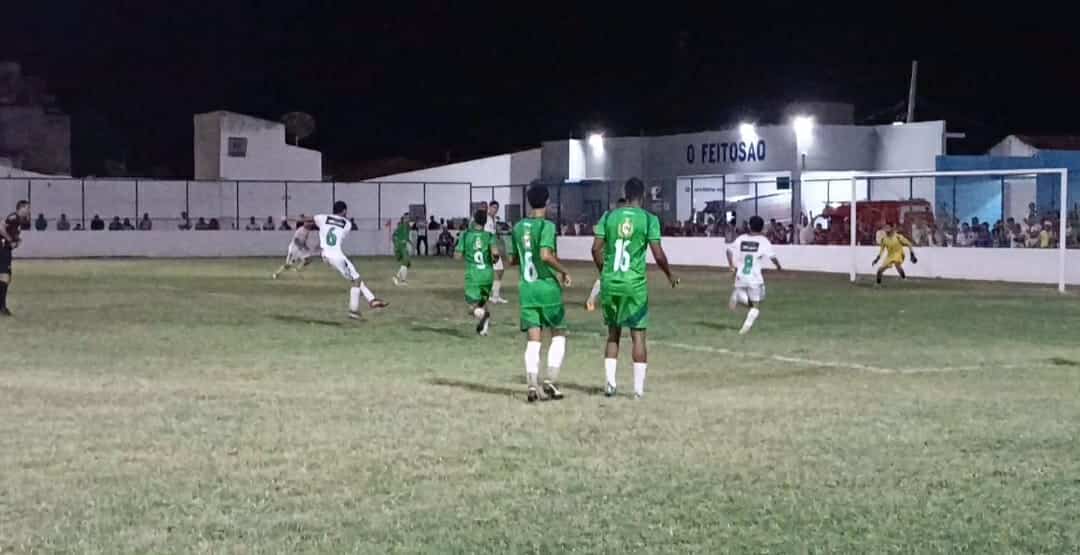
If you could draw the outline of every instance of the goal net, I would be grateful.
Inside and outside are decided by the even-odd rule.
[[[917,277],[965,278],[1036,283],[1055,283],[1063,293],[1067,283],[1080,284],[1080,177],[1070,185],[1066,168],[901,172],[861,172],[831,177],[824,188],[807,181],[803,183],[804,210],[814,214],[815,244],[842,244],[851,247],[850,279],[854,282],[859,274],[874,273],[873,261],[886,224],[893,225],[914,243],[920,264],[906,266],[909,275]]]

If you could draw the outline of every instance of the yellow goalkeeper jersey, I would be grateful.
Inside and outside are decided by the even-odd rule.
[[[881,242],[881,254],[887,253],[887,260],[902,260],[904,256],[903,248],[913,246],[909,240],[899,233],[894,233],[891,235],[886,235]]]

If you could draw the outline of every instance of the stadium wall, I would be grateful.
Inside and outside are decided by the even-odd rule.
[[[905,269],[910,277],[956,279],[1055,284],[1058,278],[1058,249],[1001,249],[919,248],[918,252],[919,264],[906,264]],[[785,270],[847,274],[851,270],[851,247],[833,246],[798,245],[798,246],[774,246]],[[671,264],[727,268],[725,241],[713,238],[668,238],[662,242]],[[586,261],[591,260],[592,237],[559,237],[559,256],[567,260]],[[860,274],[873,274],[876,269],[871,263],[880,250],[876,247],[856,247],[858,270]],[[1080,286],[1080,250],[1067,250],[1066,283]]]
[[[180,232],[174,231],[82,232],[46,232],[27,232],[22,246],[15,251],[16,258],[121,258],[125,257],[172,258],[265,257],[284,257],[293,232],[289,231],[244,232],[232,231],[196,231]],[[343,247],[347,254],[359,256],[388,255],[392,253],[389,230],[356,230],[348,235]]]

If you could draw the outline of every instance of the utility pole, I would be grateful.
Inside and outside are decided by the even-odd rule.
[[[907,110],[907,115],[906,122],[910,123],[914,122],[914,114],[916,97],[917,77],[918,62],[916,60],[912,62],[910,83]]]

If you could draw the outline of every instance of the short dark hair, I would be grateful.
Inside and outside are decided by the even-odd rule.
[[[474,214],[474,219],[475,223],[482,226],[486,224],[488,216],[487,210],[482,209],[478,209]]]
[[[645,186],[643,182],[638,178],[634,177],[627,180],[624,187],[624,191],[627,201],[643,200],[644,196]]]
[[[764,227],[764,219],[759,216],[754,215],[749,220],[749,227],[752,232],[758,233],[762,231]]]
[[[489,202],[489,206],[496,206],[496,207],[500,206],[500,203],[498,201],[494,200],[493,200]]]
[[[345,213],[347,210],[347,204],[343,201],[335,201],[333,205],[333,214],[337,215]]]
[[[627,202],[625,197],[621,197],[616,200],[616,205],[625,205],[626,203]]]
[[[22,209],[23,207],[28,206],[29,206],[29,202],[25,200],[21,200],[17,202],[16,206],[16,210]]]
[[[543,185],[535,185],[530,187],[527,193],[527,197],[530,207],[534,209],[540,209],[545,207],[549,199],[549,191],[547,187]]]

